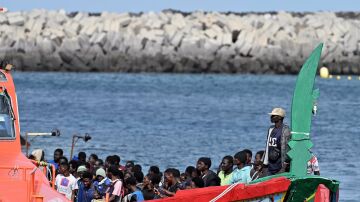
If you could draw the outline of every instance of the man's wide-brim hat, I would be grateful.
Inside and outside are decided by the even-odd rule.
[[[275,115],[280,116],[284,118],[286,114],[285,110],[281,108],[274,108],[271,113],[268,114],[271,115]]]

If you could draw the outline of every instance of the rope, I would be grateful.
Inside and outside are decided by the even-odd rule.
[[[292,130],[291,134],[302,134],[308,136],[310,135],[310,133],[300,132],[293,132]]]
[[[217,196],[211,200],[209,201],[211,202],[215,202],[229,192],[239,184],[243,184],[242,182],[238,182],[238,183],[233,184],[228,187],[221,193]]]

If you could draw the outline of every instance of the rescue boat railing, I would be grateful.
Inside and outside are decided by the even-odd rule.
[[[47,168],[50,167],[51,175],[51,179],[49,181],[51,187],[55,190],[55,186],[56,170],[54,165],[46,162],[41,161],[31,160],[33,164],[37,166],[37,168],[42,167],[42,171],[46,178],[47,177],[48,179],[48,173],[49,173]]]

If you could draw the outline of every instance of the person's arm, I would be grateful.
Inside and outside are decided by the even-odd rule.
[[[54,187],[55,185],[55,190],[57,190],[58,186],[57,187],[60,176],[58,175],[57,174],[55,179],[55,183]]]
[[[289,150],[288,142],[290,141],[291,137],[291,133],[289,127],[287,126],[285,127],[284,125],[283,134],[282,132],[281,153],[281,158],[282,166],[284,167],[288,166],[287,165],[290,160],[287,154]]]
[[[171,197],[175,195],[175,193],[174,192],[170,192],[170,191],[164,189],[163,191],[164,191],[166,195]]]
[[[79,188],[78,183],[78,179],[77,181],[74,177],[75,180],[73,184],[71,186],[70,184],[72,192],[71,199],[73,202],[75,199],[75,195],[76,197]]]
[[[76,190],[72,190],[71,201],[75,201]]]
[[[109,197],[109,201],[111,201],[115,200],[115,195],[112,195]]]

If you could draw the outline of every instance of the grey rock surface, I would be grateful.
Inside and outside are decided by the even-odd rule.
[[[197,11],[190,13],[184,13],[168,10],[156,13],[152,12],[144,13],[111,13],[105,12],[96,14],[83,12],[67,13],[63,10],[51,11],[37,9],[32,11],[0,13],[0,57],[5,57],[12,60],[20,70],[33,71],[110,71],[133,72],[179,72],[198,73],[202,72],[217,73],[296,74],[311,51],[320,42],[324,43],[321,65],[329,67],[331,73],[350,74],[360,74],[360,13],[339,13],[327,12],[305,13],[274,12],[268,13],[226,13]]]

